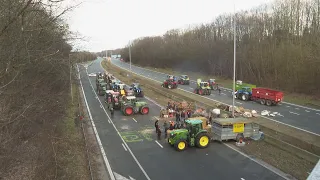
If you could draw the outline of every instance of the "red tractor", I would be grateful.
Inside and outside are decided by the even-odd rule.
[[[165,80],[161,86],[169,89],[174,89],[178,87],[178,86],[177,82],[172,79],[168,79],[166,80]]]

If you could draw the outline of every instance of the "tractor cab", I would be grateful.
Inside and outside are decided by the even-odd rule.
[[[205,88],[209,87],[209,83],[207,82],[200,82],[200,87],[204,87]]]
[[[134,104],[137,100],[135,96],[123,96],[123,102],[130,103],[130,104]]]
[[[216,84],[215,79],[209,79],[208,82],[210,85],[215,85]]]
[[[207,130],[204,130],[202,125],[203,121],[199,119],[194,119],[192,120],[186,120],[185,123],[186,129],[180,129],[174,130],[170,133],[170,137],[168,139],[168,143],[173,146],[174,146],[177,151],[181,151],[185,150],[187,146],[194,147],[192,146],[196,146],[199,148],[207,148],[210,142],[210,138],[208,133]]]

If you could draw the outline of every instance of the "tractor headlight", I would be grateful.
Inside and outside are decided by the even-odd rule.
[[[170,138],[173,138],[177,135],[172,133],[171,133],[170,136]]]

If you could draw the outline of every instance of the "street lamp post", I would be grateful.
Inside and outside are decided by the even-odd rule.
[[[132,64],[131,57],[131,41],[129,41],[129,52],[130,66],[130,72],[132,72],[131,65]]]
[[[235,6],[235,1],[233,1],[234,5],[234,9],[233,24],[234,44],[234,60],[233,64],[234,62],[233,73],[233,100],[232,115],[233,119],[235,116],[235,112],[234,114],[235,110],[234,111],[235,107],[235,85],[236,79],[235,81],[236,77],[236,19],[235,15],[236,17]]]

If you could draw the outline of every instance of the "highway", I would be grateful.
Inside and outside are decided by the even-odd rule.
[[[115,177],[110,179],[150,180],[178,179],[191,180],[223,179],[234,180],[268,180],[287,179],[283,173],[276,169],[272,168],[267,165],[262,165],[222,143],[212,143],[208,148],[204,149],[190,148],[183,152],[178,152],[168,145],[163,135],[161,139],[157,139],[155,134],[154,123],[156,118],[159,114],[159,106],[147,99],[142,98],[149,103],[150,111],[149,115],[136,115],[128,117],[123,115],[117,110],[112,116],[109,111],[105,109],[103,97],[97,95],[95,91],[95,77],[89,77],[88,74],[98,72],[104,72],[100,64],[101,60],[95,60],[87,69],[83,66],[79,64],[80,79],[87,104],[88,110],[98,134],[98,139],[101,141],[103,154],[107,154],[104,159],[107,167]]]
[[[241,106],[248,109],[253,109],[259,111],[267,110],[273,112],[277,112],[281,114],[273,117],[264,117],[270,120],[279,122],[287,125],[304,131],[315,135],[320,136],[320,110],[306,107],[289,103],[282,103],[277,106],[270,106],[262,105],[252,101],[246,101],[236,100],[236,106]],[[132,65],[131,68],[133,72],[140,75],[145,77],[159,82],[159,88],[161,83],[167,78],[167,74],[147,69]],[[223,88],[221,92],[221,96],[216,90],[209,96],[202,96],[204,97],[231,105],[232,105],[232,90]],[[190,85],[179,85],[178,88],[185,91],[193,93],[193,91],[196,86],[196,81],[191,79]],[[112,59],[111,62],[115,65],[126,70],[130,70],[130,65],[117,59]],[[176,74],[175,76],[181,76]],[[184,74],[188,74],[187,72]]]

